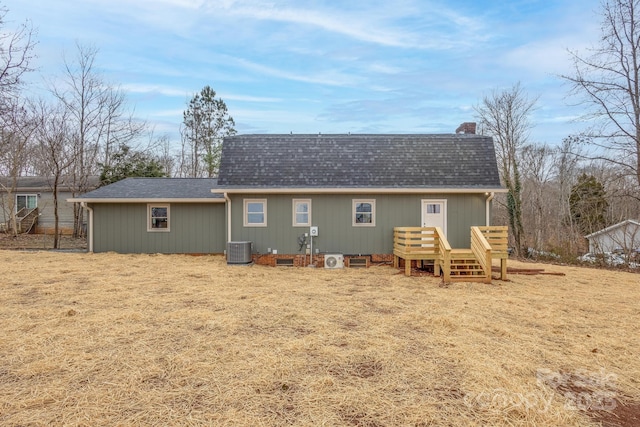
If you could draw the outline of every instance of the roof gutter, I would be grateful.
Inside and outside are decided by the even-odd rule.
[[[93,222],[94,224],[93,217],[93,208],[89,207],[87,203],[85,202],[80,202],[80,205],[84,208],[89,212],[89,217],[87,234],[88,246],[88,252],[93,252],[93,240],[94,242],[93,235]]]
[[[364,187],[354,188],[319,188],[315,187],[293,188],[275,188],[271,187],[265,188],[220,188],[212,189],[212,193],[239,194],[294,194],[298,193],[311,194],[370,194],[374,193],[399,194],[430,194],[447,193],[451,194],[490,193],[506,193],[508,189],[502,188],[368,188]]]
[[[495,196],[495,192],[486,193],[488,194],[488,196],[486,200],[486,226],[490,226],[491,225],[490,220],[490,210],[491,202],[494,198]]]
[[[231,236],[232,223],[231,222],[231,200],[228,196],[228,192],[223,193],[227,208],[227,241],[230,242],[232,241]]]
[[[226,201],[221,198],[172,198],[152,198],[146,197],[148,198],[72,198],[66,199],[67,202],[74,203],[223,203]]]

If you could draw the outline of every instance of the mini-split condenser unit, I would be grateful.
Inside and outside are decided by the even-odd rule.
[[[344,266],[344,258],[342,254],[325,254],[324,257],[324,267],[328,269],[334,269],[343,268]]]
[[[240,242],[227,242],[227,264],[247,264],[251,263],[252,259],[252,242],[248,241],[244,241]]]

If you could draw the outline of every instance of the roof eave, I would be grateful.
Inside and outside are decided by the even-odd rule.
[[[198,198],[151,198],[147,197],[145,198],[72,198],[66,199],[67,202],[72,203],[82,203],[80,202],[89,203],[223,203],[225,202],[224,198],[210,198],[206,197]]]
[[[640,222],[639,222],[632,220],[625,220],[621,222],[610,226],[585,236],[584,237],[588,239],[603,234],[605,234],[611,231],[621,227],[627,224],[632,224],[640,227]]]
[[[321,188],[315,187],[293,188],[276,188],[272,187],[264,188],[253,188],[216,188],[211,190],[212,193],[243,194],[294,194],[298,193],[311,194],[360,194],[364,193],[389,194],[404,194],[453,193],[457,194],[482,193],[506,193],[507,189],[503,188],[489,187],[467,188],[434,188],[426,187],[386,188],[353,187],[345,188]]]

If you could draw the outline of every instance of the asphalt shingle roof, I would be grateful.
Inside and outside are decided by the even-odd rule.
[[[218,186],[226,188],[501,188],[493,143],[490,137],[465,134],[427,135],[243,135],[224,138]]]
[[[215,194],[211,193],[211,189],[216,187],[216,179],[210,178],[128,178],[97,189],[79,196],[78,199],[197,199],[206,198],[210,199],[223,198],[223,194]]]
[[[54,181],[53,177],[33,176],[19,176],[17,179],[17,191],[22,191],[26,192],[31,191],[42,191],[44,192],[52,190],[53,182]],[[70,191],[72,180],[71,176],[63,176],[59,178],[58,187],[59,191]],[[0,177],[0,191],[5,188],[11,188],[13,184],[13,179],[10,177]],[[100,181],[98,176],[89,176],[86,183],[88,187],[96,188],[99,185]]]

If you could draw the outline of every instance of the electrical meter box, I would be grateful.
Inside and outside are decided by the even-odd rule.
[[[310,236],[317,237],[319,233],[318,230],[318,226],[311,226],[310,229]]]

